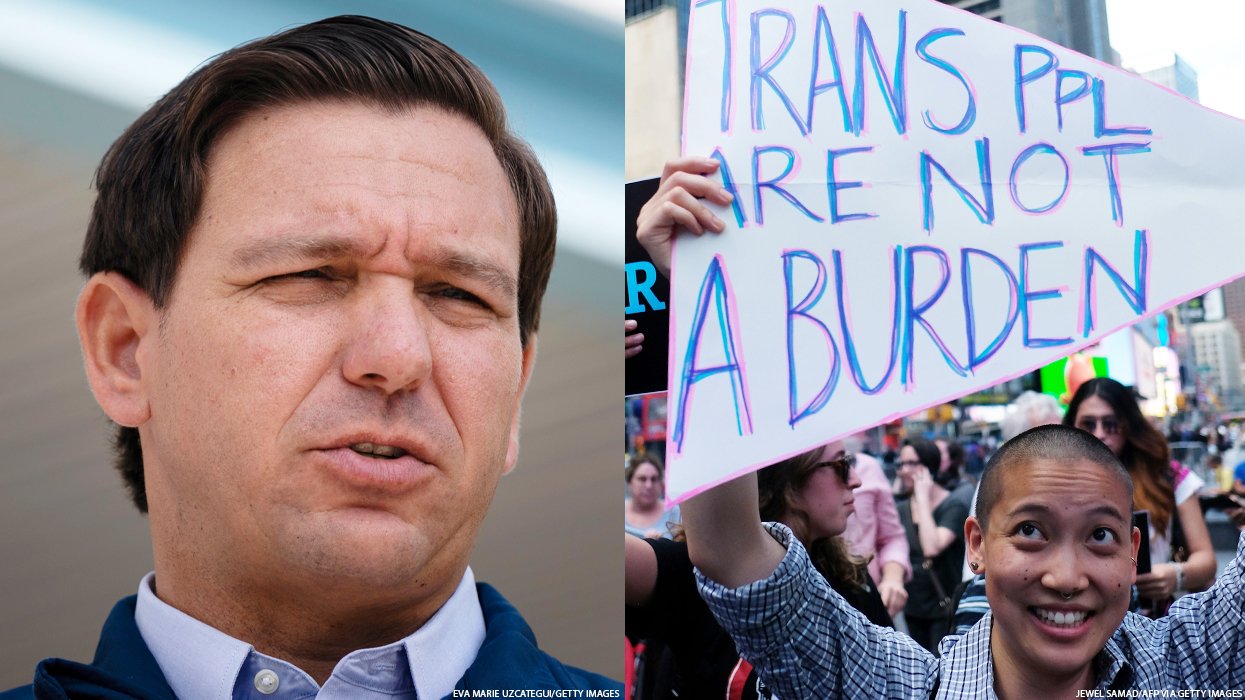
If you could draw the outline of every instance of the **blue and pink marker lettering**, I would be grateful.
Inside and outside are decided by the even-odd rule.
[[[1033,252],[1052,249],[1058,249],[1064,247],[1064,242],[1051,241],[1020,245],[1019,303],[1022,328],[1023,342],[1026,348],[1039,348],[1052,347],[1071,343],[1073,338],[1032,338],[1030,332],[1030,304],[1035,301],[1062,298],[1064,288],[1055,288],[1040,290],[1030,290],[1028,286],[1029,280],[1029,255]]]
[[[1009,177],[1010,192],[1012,201],[1018,209],[1029,214],[1043,214],[1051,211],[1063,203],[1068,193],[1070,170],[1066,159],[1055,147],[1047,143],[1037,143],[1026,148],[1017,157],[1013,164]],[[1052,200],[1046,204],[1035,207],[1030,207],[1021,202],[1018,190],[1017,176],[1021,166],[1032,157],[1040,153],[1054,155],[1062,166],[1062,187],[1060,193]]]
[[[901,10],[898,14],[897,50],[893,68],[894,76],[893,81],[881,61],[868,24],[860,13],[856,13],[855,80],[853,92],[853,134],[860,135],[864,129],[865,115],[865,87],[864,83],[865,55],[867,50],[870,64],[897,133],[903,135],[907,130],[905,58],[906,54],[906,11]]]
[[[733,111],[732,69],[733,44],[735,17],[735,0],[698,0],[694,6],[698,8],[716,3],[720,5],[721,11],[721,22],[723,34],[723,45],[722,94],[720,112],[720,129],[722,133],[729,133],[731,129],[731,119]]]
[[[1091,76],[1084,71],[1065,69],[1057,69],[1056,74],[1056,95],[1055,102],[1057,117],[1057,126],[1059,131],[1063,132],[1064,118],[1064,107],[1085,97],[1090,93]],[[1064,82],[1077,79],[1080,83],[1070,91],[1065,91]]]
[[[715,148],[710,157],[718,161],[719,165],[718,172],[723,182],[723,187],[733,196],[730,203],[737,227],[744,228],[747,224],[747,218],[744,211],[739,191],[731,170],[720,148]]]
[[[974,248],[962,248],[961,253],[961,270],[962,292],[966,326],[968,357],[967,369],[970,373],[983,364],[1000,349],[1014,327],[1019,312],[1018,295],[1019,283],[1016,276],[1005,262],[990,252]],[[1009,302],[1007,319],[994,338],[978,352],[977,330],[974,305],[971,261],[973,257],[978,257],[991,263],[1004,273],[1009,286]]]
[[[1142,154],[1151,152],[1150,142],[1142,143],[1130,143],[1124,142],[1082,147],[1081,152],[1087,156],[1099,155],[1103,156],[1107,172],[1112,218],[1116,225],[1122,227],[1124,211],[1119,186],[1118,155]]]
[[[827,151],[827,171],[826,175],[831,224],[849,221],[876,218],[878,214],[861,212],[845,213],[840,213],[838,192],[841,190],[860,188],[865,184],[860,181],[840,181],[838,174],[838,158],[856,153],[866,153],[874,151],[872,146],[865,146]]]
[[[914,341],[914,326],[919,324],[939,349],[948,367],[962,377],[968,376],[966,367],[958,361],[929,321],[923,317],[940,298],[946,289],[950,279],[950,268],[948,256],[942,249],[932,246],[913,246],[904,250],[906,289],[903,350],[901,368],[901,382],[906,387],[911,386],[914,378],[912,365]],[[937,287],[926,299],[918,303],[914,301],[915,279],[915,258],[919,255],[931,255],[938,261],[940,268],[940,275]]]
[[[934,222],[934,215],[932,197],[932,172],[935,168],[953,188],[964,202],[970,208],[982,224],[993,225],[995,215],[989,146],[989,139],[984,137],[975,142],[978,162],[980,183],[982,187],[982,198],[978,199],[948,173],[946,169],[926,151],[921,151],[920,162],[920,171],[924,217],[923,226],[928,233],[932,233]]]
[[[1019,129],[1020,133],[1025,133],[1027,128],[1027,118],[1024,95],[1024,85],[1037,81],[1057,67],[1058,63],[1057,59],[1053,53],[1042,47],[1033,45],[1017,44],[1014,51],[1014,73],[1015,77],[1014,92],[1015,105]],[[1030,54],[1042,56],[1045,60],[1037,67],[1025,71],[1025,56]]]
[[[823,322],[808,312],[822,298],[826,285],[826,272],[824,264],[816,255],[806,250],[788,250],[783,253],[784,274],[786,289],[786,322],[789,389],[789,425],[793,427],[801,420],[815,414],[825,406],[834,392],[841,370],[838,348],[829,330]],[[799,406],[796,355],[794,345],[794,323],[797,316],[814,324],[824,336],[831,363],[831,369],[820,390],[803,406]],[[811,288],[799,303],[794,303],[793,276],[794,262],[797,258],[812,262],[816,269],[816,277]]]
[[[843,80],[836,44],[824,7],[819,5],[817,9],[817,16],[814,33],[814,42],[810,88],[808,100],[807,125],[811,133],[814,121],[814,110],[816,98],[825,92],[834,89],[838,94],[844,132],[851,132],[853,127],[852,114]],[[823,50],[823,36],[832,75],[830,81],[820,82],[820,63]]]
[[[1135,231],[1133,262],[1134,283],[1130,287],[1124,280],[1123,276],[1114,268],[1092,247],[1086,247],[1084,277],[1083,335],[1087,338],[1093,329],[1097,300],[1094,278],[1095,269],[1100,267],[1136,314],[1140,316],[1145,314],[1147,307],[1149,261],[1148,250],[1149,235],[1148,230],[1139,229]]]
[[[762,83],[767,84],[777,96],[803,135],[808,134],[808,129],[786,93],[769,73],[785,58],[791,47],[794,37],[795,21],[791,14],[784,11],[773,9],[755,11],[751,16],[750,62],[751,70],[750,88],[751,124],[754,131],[760,132],[766,128],[762,105],[761,92]],[[779,47],[763,62],[760,54],[761,20],[767,17],[781,17],[786,23],[785,35]]]
[[[896,246],[892,256],[892,267],[893,283],[891,291],[892,316],[890,354],[886,370],[876,384],[870,386],[865,378],[859,361],[849,319],[848,296],[842,261],[842,256],[840,250],[833,250],[832,256],[836,280],[836,289],[840,322],[844,343],[844,351],[853,380],[862,393],[869,395],[879,393],[889,385],[898,355],[900,334],[900,311],[899,290],[902,284],[900,260],[902,247]]]
[[[1092,89],[1095,119],[1094,124],[1094,131],[1096,139],[1106,136],[1135,135],[1152,135],[1151,128],[1140,126],[1106,126],[1105,83],[1101,78],[1094,78],[1092,85]]]
[[[966,94],[967,100],[965,112],[954,126],[944,126],[936,122],[928,109],[923,113],[922,118],[925,125],[936,132],[952,135],[962,134],[968,131],[976,121],[976,96],[972,85],[957,67],[945,60],[932,55],[928,50],[935,41],[954,36],[965,36],[962,30],[951,28],[938,28],[929,32],[918,41],[915,49],[918,57],[931,65],[944,71],[960,82]]]
[[[791,149],[783,146],[758,146],[753,149],[752,162],[752,177],[754,184],[755,219],[758,225],[764,224],[764,217],[762,201],[762,189],[770,189],[790,203],[805,216],[817,222],[821,222],[825,219],[811,211],[786,189],[780,186],[787,178],[798,171],[798,154]],[[779,175],[768,180],[762,179],[760,172],[760,161],[762,156],[770,153],[778,153],[786,156],[785,166]]]
[[[720,255],[715,255],[708,267],[698,295],[687,348],[679,380],[679,400],[675,416],[672,438],[676,451],[681,451],[685,436],[685,429],[692,391],[696,383],[711,377],[724,374],[730,378],[738,434],[742,436],[753,433],[744,361],[733,329],[739,327],[731,286]],[[697,357],[712,303],[716,314],[724,359],[721,365],[697,366]]]

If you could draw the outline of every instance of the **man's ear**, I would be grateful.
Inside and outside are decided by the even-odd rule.
[[[975,574],[985,573],[986,565],[984,542],[984,532],[979,521],[976,516],[969,516],[965,523],[965,540],[967,547],[967,558],[970,563],[975,562],[979,565],[971,571]]]
[[[535,360],[537,344],[537,335],[529,332],[522,356],[522,370],[511,427],[509,442],[503,474],[511,473],[517,463],[519,444],[520,416],[522,400],[531,376]]]
[[[143,384],[140,357],[140,348],[150,332],[156,328],[157,313],[149,296],[143,290],[121,274],[114,272],[102,272],[94,274],[87,282],[78,299],[75,318],[89,384],[99,405],[114,422],[127,427],[138,427],[150,418],[150,407]]]

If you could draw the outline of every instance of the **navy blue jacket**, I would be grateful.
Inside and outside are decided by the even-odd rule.
[[[54,700],[85,698],[104,700],[175,700],[175,696],[141,636],[134,619],[136,596],[129,596],[116,604],[104,625],[94,661],[89,665],[57,658],[47,659],[37,665],[33,684],[0,693],[0,700]],[[618,689],[617,697],[621,697],[622,684],[603,676],[565,665],[537,648],[534,634],[515,608],[488,584],[476,584],[485,622],[487,636],[472,665],[455,688],[461,689]]]

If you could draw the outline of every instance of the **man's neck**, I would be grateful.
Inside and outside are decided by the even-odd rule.
[[[232,637],[250,644],[259,652],[295,665],[323,686],[342,657],[356,650],[384,646],[405,638],[423,626],[452,595],[462,576],[454,578],[444,590],[432,591],[417,584],[406,598],[396,597],[390,600],[360,600],[357,594],[347,590],[336,591],[326,584],[313,591],[279,591],[249,588],[244,591],[235,591],[198,584],[189,588],[177,587],[175,577],[157,575],[154,592],[164,602]]]

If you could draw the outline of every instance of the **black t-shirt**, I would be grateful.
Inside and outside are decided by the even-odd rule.
[[[652,547],[657,561],[657,579],[653,597],[646,606],[626,608],[626,633],[633,641],[660,640],[671,649],[676,670],[675,684],[680,699],[753,700],[770,697],[752,667],[740,658],[730,637],[718,624],[697,592],[693,570],[686,544],[663,539],[646,541]],[[831,582],[831,587],[876,625],[894,626],[876,590],[869,580],[867,589]]]
[[[897,498],[898,511],[910,545],[910,560],[913,571],[913,577],[907,588],[909,596],[905,609],[907,615],[920,618],[940,618],[946,616],[947,610],[940,605],[942,599],[930,577],[936,576],[945,594],[950,597],[961,581],[965,547],[963,532],[974,490],[972,485],[965,483],[956,488],[934,509],[932,516],[937,526],[947,528],[957,535],[950,545],[934,558],[930,569],[923,569],[924,558],[911,508],[911,497]]]

